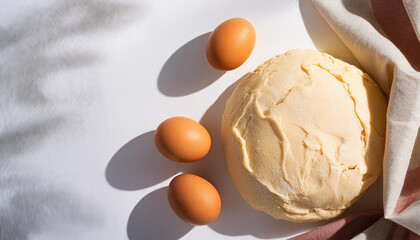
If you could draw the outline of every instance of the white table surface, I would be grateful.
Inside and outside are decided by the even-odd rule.
[[[234,82],[246,73],[273,56],[295,48],[319,49],[355,64],[356,60],[318,13],[309,0],[287,0],[253,1],[249,0],[177,1],[114,1],[58,0],[38,1],[0,1],[0,185],[2,189],[0,200],[0,239],[198,239],[283,239],[327,223],[293,223],[274,219],[263,213],[252,210],[241,197],[229,177],[220,144],[220,124],[225,102],[232,91]],[[166,192],[169,181],[180,172],[193,173],[204,177],[214,184],[222,198],[222,210],[218,219],[207,226],[193,227],[178,219],[167,203]],[[154,147],[153,131],[161,121],[174,116],[185,116],[201,122],[212,135],[212,148],[205,158],[193,164],[175,163],[163,158]],[[210,31],[223,21],[233,17],[243,17],[254,25],[257,36],[256,45],[249,59],[238,69],[224,73],[212,69],[205,60],[205,43]],[[382,207],[381,182],[345,213]]]

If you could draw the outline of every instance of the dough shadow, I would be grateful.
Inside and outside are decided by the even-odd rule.
[[[177,163],[163,157],[156,148],[154,142],[154,131],[149,131],[131,140],[118,150],[111,159],[106,168],[105,173],[106,178],[109,184],[117,189],[130,191],[137,190],[149,187],[159,183],[182,171],[189,171],[192,166],[197,163]]]
[[[299,0],[299,6],[302,18],[306,29],[311,39],[316,47],[319,51],[327,53],[335,57],[357,66],[362,67],[358,61],[352,53],[344,43],[334,31],[330,27],[318,11],[315,6],[311,0]]]
[[[382,177],[371,186],[370,187],[362,197],[349,208],[347,209],[343,215],[338,217],[337,219],[353,214],[367,210],[379,209],[383,209],[383,182]]]
[[[200,165],[198,171],[201,176],[209,180],[218,189],[222,202],[222,209],[218,218],[213,223],[209,224],[210,228],[221,234],[232,236],[252,235],[259,238],[288,237],[313,228],[325,224],[325,221],[313,223],[296,223],[273,219],[272,217],[262,212],[254,210],[249,206],[239,193],[230,177],[225,161],[221,143],[221,121],[226,102],[232,93],[237,83],[234,83],[224,91],[211,107],[206,112],[201,119],[200,122],[209,132],[212,138],[212,146],[209,154],[202,160],[202,165]]]
[[[190,231],[193,227],[193,226],[182,221],[173,212],[167,200],[167,191],[168,187],[163,187],[152,192],[142,198],[132,211],[129,217],[127,227],[127,235],[130,240],[156,239],[165,240],[179,239]]]
[[[160,92],[167,96],[175,97],[188,95],[203,89],[221,77],[226,72],[214,69],[207,61],[205,53],[207,39],[209,38],[210,32],[208,32],[197,37],[185,44],[174,53],[170,57],[163,66],[159,74],[157,84]]]

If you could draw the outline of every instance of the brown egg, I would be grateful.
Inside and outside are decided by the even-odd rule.
[[[183,117],[175,117],[166,120],[160,124],[155,132],[154,138],[156,147],[162,155],[171,160],[179,162],[193,162],[203,158],[209,151],[211,146],[211,139],[207,130],[199,123],[191,119]]]
[[[256,39],[255,31],[251,23],[244,19],[240,18],[232,18],[220,24],[210,35],[206,45],[206,56],[209,63],[215,68],[219,70],[232,70],[243,64],[250,55],[254,47]]]
[[[182,174],[177,176],[170,182],[168,190],[168,200],[171,207],[178,217],[188,223],[195,225],[205,225],[214,221],[219,215],[221,208],[221,200],[219,194],[213,185],[206,180],[198,176],[191,174]]]

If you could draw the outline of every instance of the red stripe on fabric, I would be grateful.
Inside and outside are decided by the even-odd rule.
[[[395,223],[394,222],[388,234],[388,236],[387,240],[420,240],[420,236],[411,231],[404,227]]]
[[[377,221],[383,216],[383,210],[370,210],[351,215],[328,224],[317,228],[305,233],[292,238],[289,240],[305,240],[309,239],[314,240],[336,240],[349,239],[355,236],[369,227]]]
[[[420,43],[416,35],[413,27],[402,2],[402,0],[371,0],[374,15],[377,21],[389,38],[394,44],[403,54],[411,65],[416,71],[420,71]]]
[[[415,202],[420,200],[420,167],[407,171],[406,178],[405,178],[403,187],[395,208],[393,212],[393,216],[399,213],[405,209],[410,205]]]

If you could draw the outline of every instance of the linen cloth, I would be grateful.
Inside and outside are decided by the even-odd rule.
[[[326,21],[351,51],[362,66],[376,81],[385,94],[389,98],[387,116],[386,142],[383,166],[384,194],[383,211],[369,211],[344,218],[299,236],[294,239],[347,239],[351,238],[360,239],[420,239],[420,133],[419,129],[420,121],[420,59],[420,1],[412,0],[342,0],[338,1],[312,0],[315,6]]]

